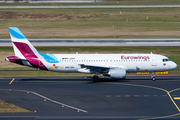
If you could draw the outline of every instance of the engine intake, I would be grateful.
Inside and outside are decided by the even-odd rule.
[[[118,79],[124,79],[126,76],[126,70],[124,69],[116,68],[112,68],[114,69],[110,69],[109,74],[111,78]]]

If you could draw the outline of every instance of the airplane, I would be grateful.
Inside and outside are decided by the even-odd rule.
[[[34,48],[34,47],[28,40],[21,32],[17,27],[9,27],[9,31],[12,43],[13,48],[15,53],[15,56],[10,56],[4,59],[7,61],[18,64],[26,66],[40,69],[49,71],[60,72],[84,73],[95,74],[93,77],[93,82],[97,82],[99,79],[98,75],[102,74],[103,76],[107,76],[114,79],[125,79],[126,77],[126,73],[129,72],[152,72],[152,76],[151,77],[154,82],[156,78],[154,74],[156,72],[167,71],[175,69],[177,66],[176,62],[170,61],[166,56],[150,53],[152,54],[77,54],[79,53],[73,54],[47,54],[41,53]]]

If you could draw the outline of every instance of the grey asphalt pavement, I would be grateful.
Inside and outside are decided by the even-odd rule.
[[[0,99],[1,99],[32,111],[36,111],[36,113],[16,113],[0,114],[0,119],[6,120],[11,119],[15,120],[24,119],[30,120],[37,119],[104,119],[134,119],[153,118],[157,118],[159,117],[169,119],[171,118],[176,119],[180,119],[179,112],[180,101],[175,99],[175,97],[180,97],[179,87],[180,81],[180,76],[171,76],[157,77],[157,81],[152,81],[150,77],[133,77],[127,77],[127,80],[113,80],[105,77],[101,77],[99,82],[96,83],[92,82],[92,77],[23,77],[15,78],[15,80],[10,86],[9,83],[13,78],[0,78]],[[169,92],[170,96],[166,93]],[[171,100],[170,95],[172,98]],[[175,103],[174,105],[173,100]]]

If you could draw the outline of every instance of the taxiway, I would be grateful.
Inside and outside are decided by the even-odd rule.
[[[155,119],[164,118],[170,119],[171,118],[176,119],[180,119],[180,100],[176,99],[176,98],[180,97],[180,76],[167,76],[163,77],[157,77],[157,81],[152,81],[150,77],[129,77],[125,80],[112,80],[105,77],[101,77],[99,82],[96,83],[92,82],[92,77],[21,77],[17,78],[10,84],[13,78],[0,78],[0,99],[1,99],[31,111],[37,111],[33,113],[12,113],[0,114],[0,119],[6,120],[7,119],[11,119],[15,120],[24,119],[30,120],[37,119],[100,119],[147,119],[151,118]]]

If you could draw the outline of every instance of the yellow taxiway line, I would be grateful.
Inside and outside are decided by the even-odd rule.
[[[180,97],[174,97],[175,100],[180,100]]]
[[[11,84],[15,79],[14,77],[9,84]]]
[[[161,90],[167,93],[167,94],[176,108],[177,108],[178,112],[177,114],[170,115],[158,117],[150,118],[138,119],[140,120],[155,119],[166,118],[175,116],[180,115],[180,109],[179,108],[170,94],[170,93],[175,91],[180,90],[180,88],[177,88],[173,90],[169,91],[165,89],[157,87],[150,86],[144,85],[133,84],[119,83],[107,83],[110,84],[115,84],[119,85],[117,84],[122,85],[134,86],[139,87],[150,88],[154,89]],[[173,97],[176,98],[178,97]],[[180,100],[180,97],[179,98]]]

